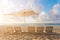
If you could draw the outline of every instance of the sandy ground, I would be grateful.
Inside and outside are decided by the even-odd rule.
[[[60,40],[60,35],[59,34],[60,34],[60,26],[53,26],[53,33],[56,33],[57,35],[41,35],[41,36],[37,37],[38,35],[34,35],[35,37],[37,37],[36,39],[32,38],[32,40],[58,40],[59,39]],[[0,33],[2,33],[2,32],[6,32],[6,29],[7,27],[15,27],[15,26],[5,26],[3,25],[3,26],[0,26]],[[28,28],[29,26],[17,26],[17,27],[21,27],[24,32],[27,32],[28,31]],[[30,36],[23,36],[23,38],[21,40],[23,40],[24,39],[24,37],[27,37],[30,38]],[[17,39],[19,39],[19,36],[16,36]],[[13,38],[13,35],[12,38],[16,40],[15,37]],[[46,28],[46,26],[44,26],[44,28]],[[42,37],[41,39],[38,38]],[[35,26],[35,29],[37,26]],[[43,27],[43,26],[40,26],[40,27]],[[4,40],[7,40],[7,39],[4,39]],[[48,39],[48,38],[50,38]],[[33,26],[32,26],[33,27]],[[6,36],[5,36],[6,37]],[[2,38],[3,38],[3,37]],[[9,38],[8,38],[9,39]],[[26,38],[25,38],[26,39]]]

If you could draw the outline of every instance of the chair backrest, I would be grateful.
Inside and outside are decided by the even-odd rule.
[[[7,32],[9,33],[13,33],[14,31],[13,27],[7,27]]]
[[[35,27],[31,26],[31,28],[29,25],[28,30],[28,32],[32,32],[31,33],[35,32]]]
[[[0,28],[0,37],[2,36],[3,30],[2,32],[3,28],[2,30]]]
[[[42,33],[44,31],[44,27],[37,27],[37,31],[38,33]]]
[[[50,33],[52,33],[53,27],[54,26],[46,26],[46,28],[45,32]]]
[[[15,31],[18,32],[22,32],[21,27],[15,27]]]

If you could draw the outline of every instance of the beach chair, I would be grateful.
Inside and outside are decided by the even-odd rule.
[[[13,33],[14,31],[13,27],[7,27],[7,33]]]
[[[53,26],[46,26],[45,32],[48,33],[52,33],[53,29]]]
[[[53,26],[46,26],[45,33],[46,31],[46,36],[49,40],[53,40],[52,37],[53,31],[52,33],[53,29]]]
[[[3,28],[2,30],[0,28],[0,37],[2,37],[3,31],[2,32]]]
[[[37,27],[37,33],[43,33],[44,29],[44,27]]]
[[[28,27],[28,32],[32,32],[31,33],[35,32],[35,27],[31,26],[32,27]]]
[[[35,27],[31,26],[29,26],[28,29],[28,33],[30,33],[34,34],[35,32]]]
[[[28,29],[29,37],[31,37],[32,39],[30,40],[33,40],[33,37],[35,38],[36,31],[35,33],[35,27],[33,26],[29,26]]]
[[[21,27],[14,27],[14,31],[12,35],[21,35]]]
[[[15,27],[15,32],[22,32],[21,27]]]

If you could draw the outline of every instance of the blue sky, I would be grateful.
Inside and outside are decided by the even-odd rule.
[[[52,9],[53,6],[58,3],[60,4],[60,0],[35,0],[35,5],[39,6],[41,3],[44,7],[44,11],[47,12]]]

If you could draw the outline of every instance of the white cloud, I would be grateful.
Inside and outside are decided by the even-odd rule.
[[[58,12],[58,8],[59,10],[60,4],[58,3],[56,4],[55,4],[50,12],[53,14],[59,13]]]
[[[35,23],[39,22],[39,23],[47,21],[49,18],[47,14],[48,13],[46,13],[43,11],[39,13],[39,15],[34,18],[34,22],[37,22]]]
[[[55,22],[60,21],[60,13],[59,12],[60,4],[55,4],[51,10],[48,14],[49,18],[50,21],[54,21]]]
[[[60,5],[58,2],[57,4],[52,7],[54,8],[58,8]]]
[[[36,7],[34,6],[34,0],[0,0],[0,15],[2,15],[2,14],[8,14],[8,13],[11,13],[16,11],[20,11],[20,10],[32,9],[32,10],[35,10],[35,11],[40,12],[42,9],[41,8],[43,7],[41,5],[39,7],[37,6]],[[25,2],[25,1],[28,1],[28,2]],[[39,8],[40,7],[40,9]],[[41,9],[41,10],[40,10]]]

